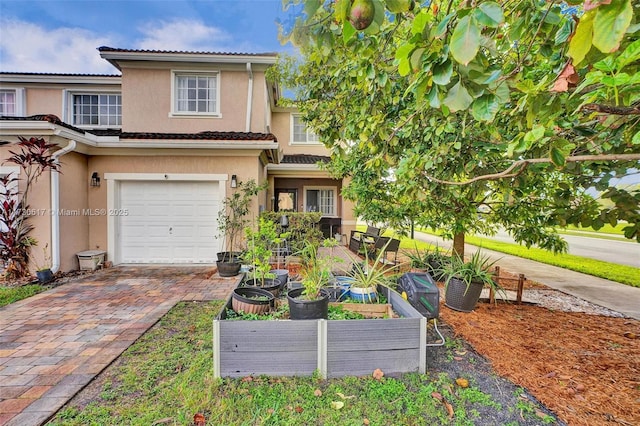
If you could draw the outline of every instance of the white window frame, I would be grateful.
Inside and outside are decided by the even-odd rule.
[[[323,145],[319,139],[318,135],[314,133],[307,128],[306,131],[306,140],[302,141],[295,139],[295,124],[296,118],[300,119],[302,115],[293,113],[295,114],[291,114],[290,125],[290,145]]]
[[[170,117],[206,118],[222,118],[220,100],[221,76],[221,71],[183,70],[171,70],[171,110],[169,114]],[[196,76],[215,77],[216,81],[215,88],[216,92],[215,97],[215,111],[211,112],[178,111],[177,89],[177,78],[181,76]]]
[[[0,115],[4,116],[16,116],[18,117],[26,115],[25,88],[7,87],[0,87],[0,91],[10,92],[14,92],[15,96],[15,110],[13,115],[11,115],[4,113],[0,113]]]
[[[307,208],[307,190],[320,190],[318,191],[326,190],[333,190],[333,202],[332,204],[333,214],[329,214],[322,212],[322,217],[338,217],[337,203],[338,199],[338,194],[336,186],[303,186],[303,207],[305,212],[309,211]]]
[[[122,128],[123,111],[122,110],[122,92],[119,90],[65,90],[65,95],[63,98],[66,103],[64,110],[66,114],[63,121],[79,128]],[[120,116],[121,120],[120,124],[112,125],[107,124],[103,125],[96,125],[75,123],[74,110],[74,97],[84,95],[94,96],[107,95],[116,95],[120,96],[120,102],[121,112]]]

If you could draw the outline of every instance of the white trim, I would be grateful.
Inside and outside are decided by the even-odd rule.
[[[153,181],[214,181],[225,181],[229,180],[229,174],[192,174],[170,173],[165,174],[161,173],[104,173],[104,179],[109,180],[120,180]]]
[[[52,262],[51,267],[51,271],[55,273],[60,267],[61,258],[60,241],[60,221],[59,223],[60,193],[59,172],[52,170],[51,173],[50,185],[51,227],[51,258]],[[60,165],[59,158],[68,153],[73,151],[76,147],[76,141],[72,139],[69,141],[68,145],[52,154],[52,158],[57,165]]]
[[[165,174],[159,173],[104,173],[104,177],[107,187],[107,211],[117,211],[120,207],[120,183],[123,181],[205,181],[218,182],[220,200],[223,200],[226,196],[226,183],[231,177],[227,174],[191,174],[169,173]],[[122,262],[119,251],[115,249],[120,236],[115,233],[119,231],[119,217],[116,215],[107,215],[107,258],[112,260],[113,264],[118,264]]]
[[[25,74],[18,73],[14,74],[4,74],[0,75],[0,81],[8,83],[21,83],[19,84],[29,83],[84,84],[99,84],[120,85],[122,79],[120,75],[72,75],[40,74]]]
[[[338,190],[338,186],[316,186],[312,185],[306,186],[306,184],[303,188],[303,211],[307,213],[307,190],[333,190],[333,214],[328,215],[323,212],[322,211],[323,217],[339,217],[337,213],[338,211],[337,206]]]
[[[15,175],[17,176],[21,175],[20,174],[20,170],[21,170],[19,166],[8,166],[0,165],[0,175],[7,175],[11,173],[17,174]]]
[[[222,118],[220,99],[221,79],[222,79],[220,70],[200,70],[176,69],[171,71],[171,108],[169,112],[169,118]],[[182,112],[177,110],[176,89],[176,81],[177,77],[183,75],[192,75],[212,77],[216,77],[216,87],[215,112],[196,112],[188,111]]]
[[[122,92],[121,88],[115,89],[91,88],[84,88],[80,89],[63,89],[63,96],[62,100],[63,104],[63,116],[62,121],[70,124],[81,129],[119,128],[122,128],[122,120],[123,116],[122,111]],[[120,95],[120,103],[121,113],[120,115],[121,121],[119,125],[111,125],[107,124],[101,125],[87,125],[75,123],[73,112],[74,102],[73,100],[75,95],[94,95],[98,96],[103,95]]]
[[[306,146],[323,146],[322,141],[308,141],[309,134],[315,134],[306,127],[306,133],[307,141],[299,141],[295,140],[294,135],[295,135],[294,128],[294,117],[301,117],[302,114],[296,113],[290,113],[290,134],[289,145]]]
[[[247,62],[246,66],[248,75],[248,84],[247,101],[246,120],[245,131],[250,133],[251,129],[251,119],[253,103],[253,94],[254,78],[252,69],[251,62]]]
[[[26,104],[25,87],[12,87],[0,86],[0,90],[5,91],[13,91],[15,94],[15,111],[14,116],[22,117],[26,115]]]
[[[271,65],[275,64],[277,59],[275,55],[228,54],[208,53],[163,52],[125,51],[101,51],[100,56],[110,62],[119,60],[128,61],[180,62],[209,63],[232,64],[245,63],[249,61],[256,64]]]

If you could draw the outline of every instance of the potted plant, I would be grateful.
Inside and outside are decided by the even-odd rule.
[[[302,279],[302,287],[290,290],[287,295],[291,319],[319,319],[328,317],[328,309],[329,297],[327,293],[323,288],[328,285],[331,277],[330,268],[330,264],[324,259],[318,257],[318,244],[307,240],[303,249],[300,253],[302,260],[302,266],[300,272]]]
[[[224,246],[229,249],[218,253],[217,265],[219,275],[225,277],[238,275],[241,265],[240,259],[241,253],[239,250],[238,245],[241,239],[241,233],[248,223],[247,217],[252,200],[264,186],[258,186],[253,179],[246,182],[238,182],[237,190],[231,195],[224,199],[222,208],[218,213],[217,221],[219,234],[216,237],[223,238]]]
[[[275,274],[271,273],[271,266],[270,261],[272,254],[270,247],[273,241],[277,236],[276,227],[275,223],[260,216],[258,229],[256,231],[249,227],[245,228],[245,234],[247,242],[247,248],[243,255],[243,259],[252,265],[252,270],[245,281],[245,285],[260,287],[271,292],[276,296],[279,294],[280,284],[275,278]]]
[[[480,297],[481,292],[484,286],[492,287],[496,291],[503,291],[497,282],[495,282],[493,272],[490,270],[497,261],[492,261],[478,250],[466,262],[461,258],[457,256],[452,256],[449,262],[443,265],[440,270],[444,278],[445,286],[445,305],[452,309],[464,312],[469,312],[474,309]]]
[[[350,296],[353,300],[366,303],[374,303],[377,299],[378,286],[388,286],[389,280],[385,275],[385,268],[382,259],[384,255],[384,246],[379,252],[375,260],[370,264],[367,252],[365,251],[365,263],[354,263],[350,275],[352,278],[350,290]]]
[[[51,268],[51,258],[48,252],[48,242],[43,248],[43,263],[41,264],[36,263],[36,275],[39,282],[43,284],[52,281],[54,277]]]
[[[256,314],[260,315],[268,312],[274,307],[274,295],[268,291],[260,288],[248,287],[238,287],[233,290],[232,297],[232,307],[235,312],[243,312],[247,314]]]

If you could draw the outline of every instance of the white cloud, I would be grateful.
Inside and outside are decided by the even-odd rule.
[[[233,45],[233,39],[231,35],[220,29],[215,27],[207,26],[199,20],[179,19],[175,19],[171,21],[165,21],[161,20],[149,22],[141,26],[138,30],[143,34],[143,38],[136,43],[138,48],[142,49],[159,50],[202,51],[224,51],[229,50],[229,46]]]
[[[0,71],[17,72],[116,74],[120,72],[98,55],[97,48],[103,46],[123,48],[144,49],[198,51],[232,51],[236,52],[249,51],[250,47],[243,43],[235,44],[232,35],[219,28],[208,26],[197,20],[177,19],[169,21],[151,21],[140,26],[136,32],[142,35],[134,41],[126,40],[125,35],[102,34],[85,29],[65,27],[49,30],[38,24],[16,19],[0,18]]]
[[[111,36],[100,35],[84,29],[76,28],[61,28],[50,30],[36,24],[15,19],[1,18],[0,23],[0,70],[14,72],[71,73],[100,73],[115,74],[119,71],[100,57],[96,49],[103,45],[112,45],[114,40]]]

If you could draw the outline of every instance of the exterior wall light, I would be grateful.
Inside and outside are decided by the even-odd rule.
[[[93,172],[91,178],[90,185],[93,187],[100,187],[100,178],[98,174],[98,172]]]
[[[235,174],[231,176],[231,188],[236,188],[237,186],[237,174],[236,176]]]

